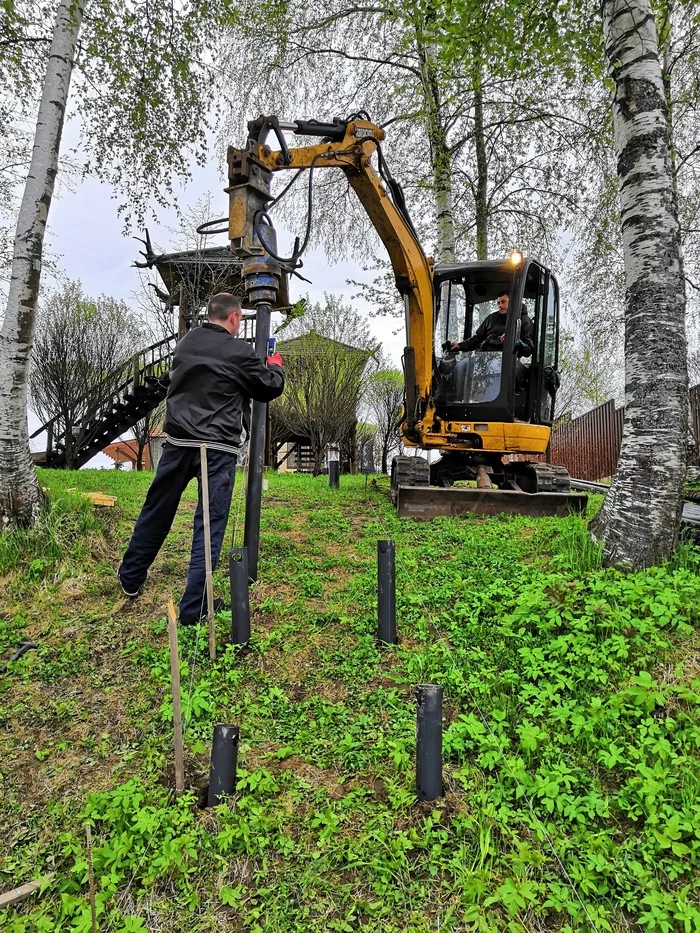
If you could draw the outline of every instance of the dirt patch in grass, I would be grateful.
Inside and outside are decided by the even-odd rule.
[[[9,799],[19,801],[31,811],[45,809],[50,802],[75,796],[78,789],[80,800],[90,793],[114,786],[116,769],[123,764],[122,754],[130,747],[137,747],[139,739],[129,714],[127,690],[104,690],[91,684],[89,689],[62,690],[57,701],[55,686],[30,685],[24,696],[24,715],[17,714],[4,730],[3,743],[7,751],[3,768],[5,779],[5,791]]]
[[[295,777],[310,784],[314,788],[326,788],[331,799],[340,799],[347,793],[349,788],[342,783],[342,775],[334,769],[322,769],[312,764],[302,757],[297,755],[293,755],[279,761],[275,770],[280,771],[286,770],[294,773]]]
[[[140,710],[159,708],[161,699],[146,689],[149,679],[130,656],[123,654],[127,643],[136,641],[140,646],[158,646],[149,622],[164,615],[165,601],[159,573],[154,573],[139,600],[128,600],[120,592],[116,576],[104,572],[104,555],[114,556],[111,542],[105,540],[100,547],[91,542],[91,555],[81,571],[55,583],[31,587],[21,602],[3,600],[0,609],[6,617],[23,607],[22,637],[34,640],[40,645],[10,671],[4,684],[5,724],[0,733],[0,748],[6,803],[19,802],[28,813],[42,813],[52,803],[70,801],[80,807],[88,794],[113,787],[142,767],[137,751],[143,739],[137,723]],[[12,574],[9,581],[17,592],[21,585],[18,575]]]

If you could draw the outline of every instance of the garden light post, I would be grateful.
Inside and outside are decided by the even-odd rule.
[[[328,477],[329,488],[339,488],[340,466],[340,447],[336,444],[327,444],[327,451]]]

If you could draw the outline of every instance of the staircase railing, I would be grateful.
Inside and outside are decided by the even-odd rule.
[[[169,371],[177,338],[176,333],[139,351],[106,375],[95,390],[78,401],[76,408],[84,408],[86,412],[79,424],[71,428],[72,439],[67,439],[62,415],[55,416],[30,435],[31,440],[46,432],[46,443],[44,461],[46,466],[61,466],[65,464],[69,443],[73,449],[75,465],[86,461],[84,453],[90,450],[88,460],[96,451],[91,450],[98,437],[101,445],[104,433],[115,433],[111,440],[131,425],[123,425],[119,415],[126,410],[142,389],[152,387],[166,377]],[[165,382],[161,391],[153,391],[152,406],[144,397],[145,412],[140,412],[131,423],[135,423],[163,399],[165,392]],[[96,399],[98,404],[91,404],[91,399]]]

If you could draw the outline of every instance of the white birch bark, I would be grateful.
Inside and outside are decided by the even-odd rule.
[[[688,391],[685,324],[685,294],[678,217],[674,192],[666,105],[654,16],[649,0],[603,0],[602,13],[609,73],[615,84],[613,107],[626,281],[625,336],[625,421],[620,458],[610,493],[592,528],[594,536],[604,541],[604,562],[638,568],[663,560],[676,548],[683,504],[682,489],[685,476]]]
[[[436,50],[434,46],[422,46],[418,44],[421,80],[425,106],[427,133],[430,144],[431,164],[436,213],[436,260],[441,263],[450,263],[455,261],[455,234],[453,208],[452,157],[442,119],[442,97],[440,91]]]
[[[29,448],[27,418],[27,394],[28,370],[35,325],[35,316],[40,280],[44,235],[57,172],[59,149],[77,42],[86,0],[62,0],[57,12],[45,79],[38,114],[31,163],[18,216],[7,305],[0,336],[0,530],[33,523],[38,518],[41,495]]]

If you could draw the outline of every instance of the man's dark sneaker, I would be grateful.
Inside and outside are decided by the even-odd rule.
[[[134,598],[138,597],[140,590],[141,586],[135,587],[132,585],[125,586],[122,580],[120,573],[121,567],[117,571],[117,577],[123,592],[128,598]]]
[[[195,625],[207,618],[207,612],[205,609],[200,616],[190,616],[184,617],[180,616],[179,623],[184,626]],[[213,608],[215,614],[224,611],[228,610],[229,607],[223,599],[218,598],[214,600]]]

